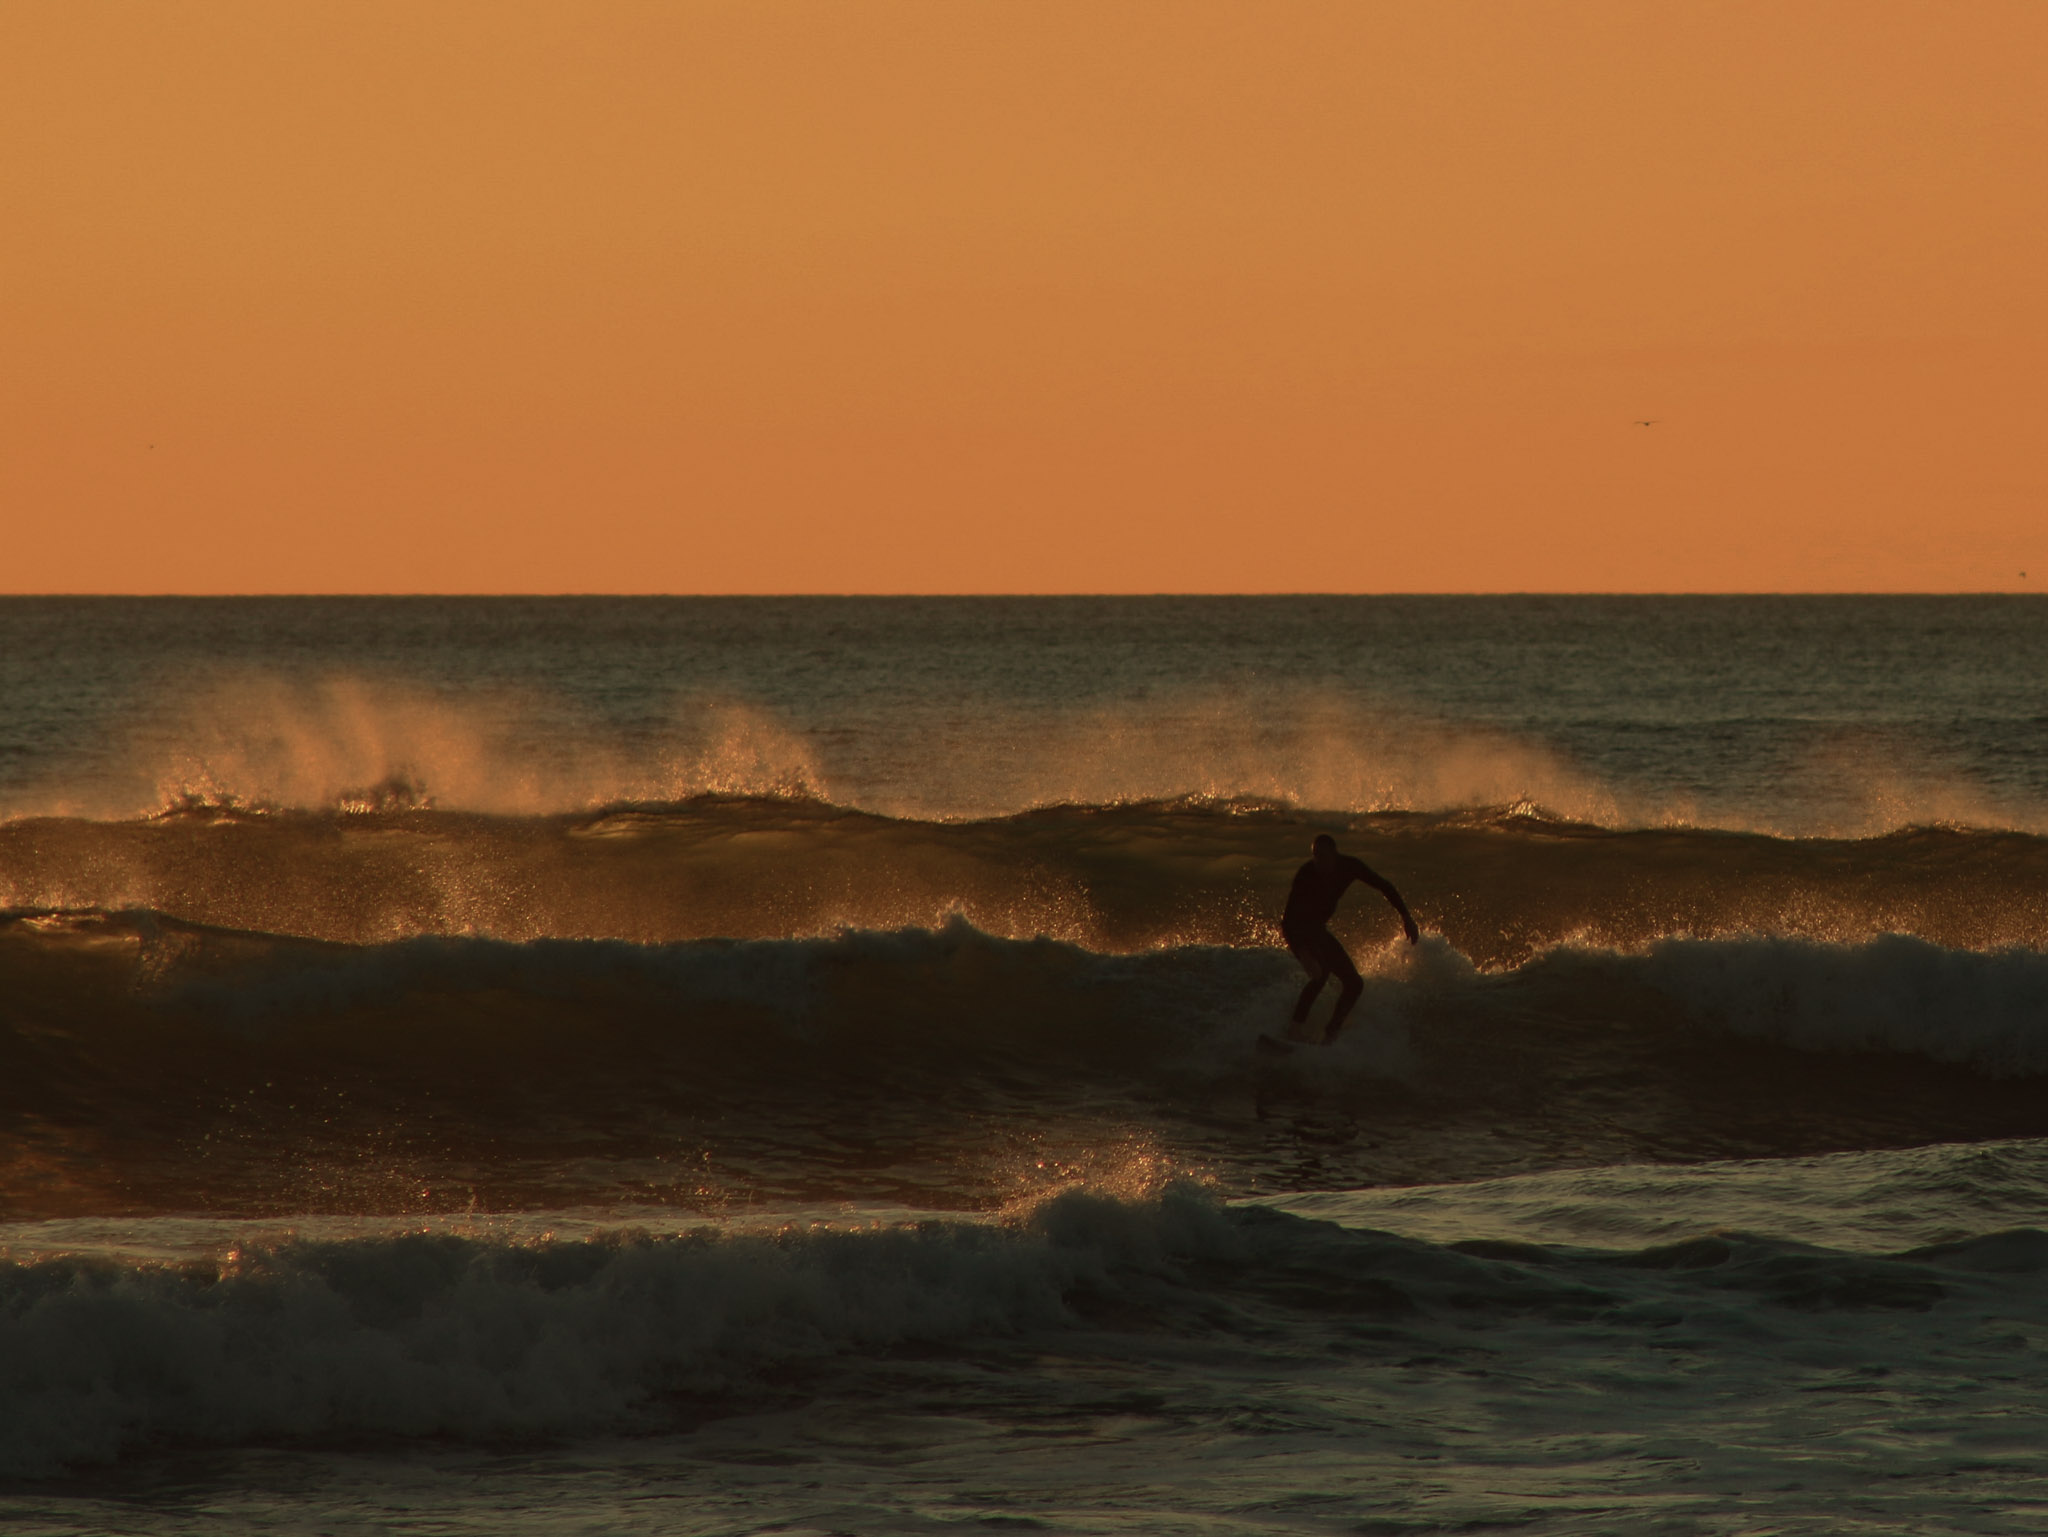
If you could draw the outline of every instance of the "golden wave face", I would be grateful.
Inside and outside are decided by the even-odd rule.
[[[210,806],[132,822],[43,817],[0,824],[0,902],[13,912],[146,910],[187,923],[352,944],[376,944],[432,934],[508,939],[607,938],[638,942],[831,936],[846,930],[939,929],[958,917],[988,936],[1055,938],[1107,954],[1188,945],[1267,946],[1289,883],[1316,833],[1331,830],[1401,890],[1423,923],[1484,969],[1518,964],[1556,944],[1635,947],[1666,937],[1753,934],[1850,942],[1900,932],[1964,950],[2048,943],[2048,840],[2022,833],[1927,827],[1869,839],[1799,839],[1683,828],[1616,830],[1558,820],[1521,805],[1454,813],[1310,814],[1272,803],[1237,800],[1058,806],[979,822],[902,820],[798,798],[707,798],[575,814],[495,816],[430,809],[263,813]],[[1338,916],[1347,943],[1372,945],[1392,933],[1393,917],[1369,894],[1353,894]]]

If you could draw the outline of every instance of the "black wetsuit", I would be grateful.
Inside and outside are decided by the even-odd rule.
[[[1309,975],[1292,1015],[1297,1025],[1304,1023],[1323,986],[1332,975],[1340,981],[1340,997],[1323,1040],[1333,1040],[1365,987],[1346,950],[1327,927],[1345,891],[1354,882],[1362,882],[1381,892],[1400,914],[1411,944],[1418,934],[1404,902],[1390,883],[1355,857],[1336,855],[1326,865],[1313,858],[1299,869],[1291,888],[1281,924],[1282,939]]]
[[[1328,872],[1313,858],[1302,865],[1293,880],[1281,924],[1281,934],[1288,948],[1311,972],[1333,972],[1341,978],[1355,978],[1357,974],[1348,954],[1327,927],[1345,891],[1354,881],[1362,881],[1384,890],[1386,884],[1358,858],[1340,855]]]

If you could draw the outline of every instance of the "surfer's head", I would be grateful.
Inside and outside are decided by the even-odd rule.
[[[1333,836],[1326,834],[1319,834],[1312,840],[1311,851],[1313,860],[1318,864],[1326,867],[1336,860],[1338,853],[1337,846]]]

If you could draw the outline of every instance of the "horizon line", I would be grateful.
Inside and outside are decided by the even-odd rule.
[[[0,601],[77,600],[217,601],[422,600],[453,601],[545,600],[564,601],[584,599],[720,601],[825,600],[919,601],[928,600],[1099,600],[1357,598],[1915,598],[2038,597],[2048,594],[2030,587],[1951,589],[1506,589],[1494,590],[1412,589],[1361,591],[1315,589],[1233,591],[1207,590],[1089,591],[782,591],[704,592],[587,590],[555,591],[506,590],[486,592],[423,590],[385,591],[62,591],[0,592]]]

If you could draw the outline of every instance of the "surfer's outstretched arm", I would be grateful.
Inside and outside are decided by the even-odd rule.
[[[1400,916],[1406,936],[1411,945],[1419,942],[1419,931],[1411,912],[1395,886],[1361,861],[1359,865],[1359,879],[1380,892],[1389,902]]]

